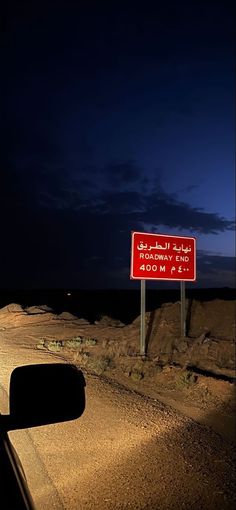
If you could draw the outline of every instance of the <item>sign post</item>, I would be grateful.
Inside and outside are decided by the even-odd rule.
[[[185,290],[185,281],[196,281],[196,239],[192,237],[178,236],[140,232],[132,232],[131,237],[131,260],[130,279],[141,279],[141,328],[140,351],[141,356],[145,354],[145,280],[156,280],[181,281],[181,335],[186,336]]]
[[[181,295],[181,336],[184,337],[186,336],[186,315],[185,296],[185,281],[181,281],[180,283]]]
[[[146,335],[145,312],[146,307],[145,302],[145,288],[146,284],[145,280],[141,280],[141,322],[140,341],[140,354],[141,356],[145,356],[146,350],[145,339]]]

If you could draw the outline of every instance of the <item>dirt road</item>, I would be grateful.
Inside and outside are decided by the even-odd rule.
[[[21,458],[36,505],[39,510],[63,509],[70,510],[109,510],[113,509],[150,510],[170,510],[180,508],[199,510],[229,510],[235,508],[235,452],[233,446],[211,430],[184,417],[159,402],[143,397],[120,386],[93,375],[84,373],[86,381],[86,409],[80,420],[22,431],[11,432],[10,436]],[[18,365],[43,362],[58,362],[58,357],[53,354],[34,350],[15,341],[11,343],[5,340],[3,331],[0,335],[1,393],[1,410],[6,411],[6,397],[11,369]]]

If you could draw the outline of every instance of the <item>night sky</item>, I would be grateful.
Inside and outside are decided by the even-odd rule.
[[[130,281],[130,261],[131,231],[139,231],[197,237],[197,281],[191,286],[214,287],[235,285],[235,255],[234,102],[234,14],[232,4],[226,1],[105,2],[35,1],[10,3],[3,17],[4,25],[2,52],[3,98],[1,204],[1,288],[128,288],[137,288],[139,282]],[[156,282],[163,288],[166,283]]]

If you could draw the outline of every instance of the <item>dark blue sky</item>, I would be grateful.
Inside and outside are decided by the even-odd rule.
[[[127,1],[122,8],[120,2],[39,2],[10,2],[6,13],[3,52],[4,69],[3,178],[1,190],[2,245],[1,286],[20,288],[60,287],[89,288],[132,288],[138,284],[129,280],[131,230],[197,237],[197,286],[235,286],[234,241],[235,194],[234,165],[234,104],[235,70],[233,25],[234,15],[230,1],[217,1],[147,2],[143,5]]]

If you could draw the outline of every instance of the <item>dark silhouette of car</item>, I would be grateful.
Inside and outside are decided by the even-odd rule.
[[[85,381],[82,371],[72,364],[62,363],[47,364],[26,365],[18,367],[13,370],[10,380],[9,403],[9,415],[0,414],[0,470],[1,492],[1,508],[8,510],[35,510],[34,502],[29,490],[23,468],[17,454],[9,438],[8,431],[27,428],[78,419],[83,413],[85,408]]]

